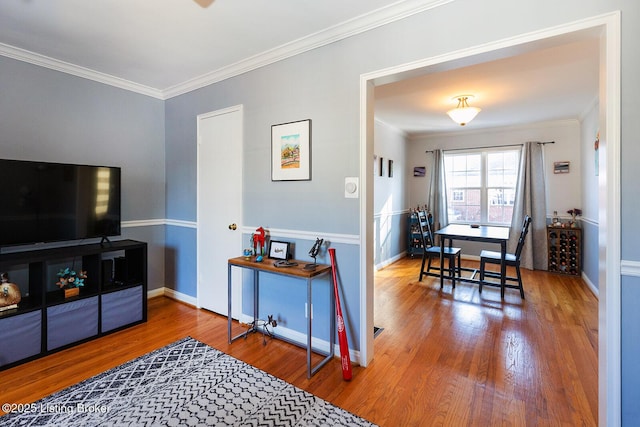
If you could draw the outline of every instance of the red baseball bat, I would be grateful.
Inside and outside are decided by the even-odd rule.
[[[331,262],[334,287],[338,332],[341,361],[343,379],[348,381],[352,379],[352,369],[347,338],[346,333],[344,319],[342,313],[339,296],[337,276],[337,270],[335,258],[335,248],[329,248],[328,250]]]

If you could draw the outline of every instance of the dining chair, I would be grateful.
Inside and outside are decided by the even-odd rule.
[[[507,253],[505,256],[505,265],[515,267],[516,277],[509,276],[505,276],[505,281],[517,282],[517,286],[508,286],[519,289],[522,299],[526,298],[525,297],[520,269],[520,261],[521,255],[524,245],[525,239],[528,233],[529,226],[532,220],[529,215],[525,215],[522,226],[515,253]],[[485,276],[497,278],[501,278],[500,272],[485,271],[485,263],[497,264],[501,264],[501,253],[492,251],[483,250],[480,255],[480,277],[479,292],[482,292],[482,287]]]
[[[440,259],[440,246],[435,246],[432,230],[432,216],[425,211],[418,211],[417,214],[418,223],[423,247],[421,268],[419,278],[421,282],[424,275],[431,276],[440,277],[440,269],[444,267],[444,263],[438,267],[432,266],[432,258]],[[456,271],[459,278],[461,271],[461,248],[444,246],[444,256],[448,261],[448,276],[444,277],[452,280],[453,289],[455,287]],[[425,272],[425,264],[428,259],[427,269]]]

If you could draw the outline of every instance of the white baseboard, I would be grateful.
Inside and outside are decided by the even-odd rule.
[[[383,261],[379,263],[374,266],[375,270],[380,270],[393,263],[407,256],[407,252],[405,251],[389,259]]]
[[[167,288],[161,287],[163,288],[152,289],[154,290],[149,290],[147,293],[147,299],[153,298],[158,296],[162,296],[165,295],[165,289]]]
[[[192,306],[197,307],[197,299],[188,295],[178,292],[172,289],[166,287],[162,287],[147,292],[147,298],[151,298],[159,296],[165,296],[187,304]]]
[[[586,275],[583,271],[581,276],[584,281],[587,285],[588,289],[589,288],[596,298],[599,298],[599,291],[597,287],[590,281],[587,275]]]

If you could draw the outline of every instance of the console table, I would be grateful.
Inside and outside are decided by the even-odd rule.
[[[254,312],[254,329],[258,318],[259,277],[261,273],[266,273],[296,278],[306,281],[307,287],[307,307],[311,313],[312,301],[312,283],[314,279],[327,275],[331,270],[331,266],[318,264],[312,271],[304,268],[308,261],[291,260],[299,265],[284,267],[276,267],[271,259],[266,259],[261,262],[256,262],[254,256],[247,259],[243,257],[237,257],[228,260],[228,339],[229,345],[237,339],[245,336],[250,330],[232,337],[232,284],[231,273],[233,267],[253,270]],[[309,378],[314,374],[334,357],[335,335],[335,300],[331,286],[329,286],[330,302],[329,306],[331,323],[330,330],[330,349],[328,353],[312,349],[312,321],[311,314],[307,315],[307,377]],[[312,351],[326,357],[313,367],[311,361]],[[297,345],[301,344],[282,337],[277,337]]]

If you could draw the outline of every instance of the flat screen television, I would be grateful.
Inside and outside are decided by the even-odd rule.
[[[121,170],[117,167],[109,167],[0,159],[0,246],[5,246],[119,236],[121,232]]]

